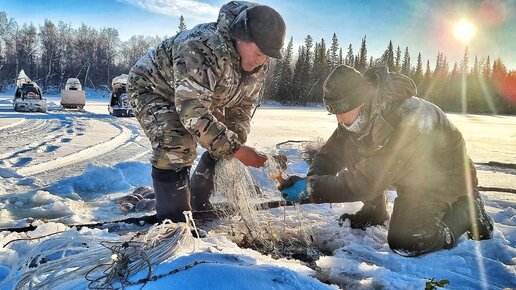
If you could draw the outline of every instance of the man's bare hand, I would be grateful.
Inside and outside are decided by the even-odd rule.
[[[263,167],[265,163],[267,160],[267,156],[264,155],[257,152],[254,148],[247,146],[243,145],[237,150],[233,156],[234,157],[241,161],[244,165],[253,167],[258,168]]]

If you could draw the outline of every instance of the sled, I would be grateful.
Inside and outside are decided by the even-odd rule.
[[[82,88],[81,84],[79,80],[75,78],[69,78],[66,83],[64,90],[61,90],[61,105],[66,109],[83,109],[85,105],[85,92]]]
[[[43,94],[41,88],[26,75],[23,69],[20,72],[16,81],[16,87],[13,102],[13,107],[15,111],[22,112],[47,112],[47,106],[46,99],[41,98]]]
[[[123,74],[116,77],[112,80],[112,88],[110,100],[108,107],[109,114],[118,117],[131,117],[135,115],[131,106],[130,107],[127,91],[127,84],[128,74]]]

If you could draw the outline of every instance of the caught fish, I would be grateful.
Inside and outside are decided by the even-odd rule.
[[[155,209],[156,205],[155,196],[155,192],[151,187],[147,186],[143,186],[135,189],[132,194],[127,195],[120,198],[116,200],[119,208],[122,212],[127,213],[133,211],[150,211]]]
[[[156,197],[155,192],[152,190],[148,191],[147,191],[143,194],[143,198],[148,199],[155,199]]]
[[[143,186],[136,188],[133,192],[133,194],[138,194],[144,196],[148,193],[150,192],[154,192],[153,188],[152,188],[148,186]]]
[[[155,209],[156,201],[155,199],[142,199],[136,204],[135,209],[135,210],[139,212],[142,211],[150,211]]]
[[[141,199],[144,199],[140,196],[137,196],[133,194],[129,195],[127,195],[120,198],[115,201],[120,204],[129,203],[134,205],[138,203]]]
[[[131,203],[122,203],[118,204],[118,208],[123,212],[126,213],[133,211],[135,206]]]
[[[283,186],[283,185],[288,180],[284,178],[284,174],[287,168],[287,157],[284,155],[275,155],[273,156],[272,156],[275,162],[273,168],[274,166],[275,171],[270,173],[270,176],[277,181],[276,185],[278,188]]]
[[[138,198],[140,200],[144,199],[144,196],[141,194],[137,193],[133,193],[132,196],[134,196]]]

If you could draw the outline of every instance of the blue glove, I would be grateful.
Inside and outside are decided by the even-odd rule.
[[[290,187],[282,190],[280,190],[285,200],[292,202],[299,202],[304,199],[308,198],[307,187],[307,182],[305,179],[301,179],[296,182]]]

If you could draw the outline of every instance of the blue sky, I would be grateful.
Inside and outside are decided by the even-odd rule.
[[[403,0],[372,0],[368,1],[354,0],[265,0],[258,2],[273,7],[283,15],[287,24],[287,35],[294,38],[295,47],[302,43],[306,35],[310,34],[318,43],[322,37],[328,44],[334,31],[345,51],[351,42],[356,53],[362,37],[367,34],[368,56],[380,57],[390,40],[403,49],[408,45],[413,65],[417,57],[417,53],[421,52],[424,60],[429,59],[433,63],[438,51],[443,51],[450,62],[450,66],[463,55],[465,44],[454,38],[452,32],[455,23],[464,18],[468,19],[477,26],[477,34],[468,44],[472,56],[502,58],[509,68],[516,69],[516,0],[487,0],[455,1],[435,0],[431,1]],[[103,27],[113,27],[118,29],[122,41],[136,34],[149,35],[171,36],[177,31],[178,17],[182,14],[189,29],[199,23],[215,21],[220,6],[228,1],[207,0],[61,0],[0,0],[0,11],[4,11],[20,23],[31,22],[38,26],[47,18],[55,22],[62,20],[77,27],[82,23],[98,28]]]

